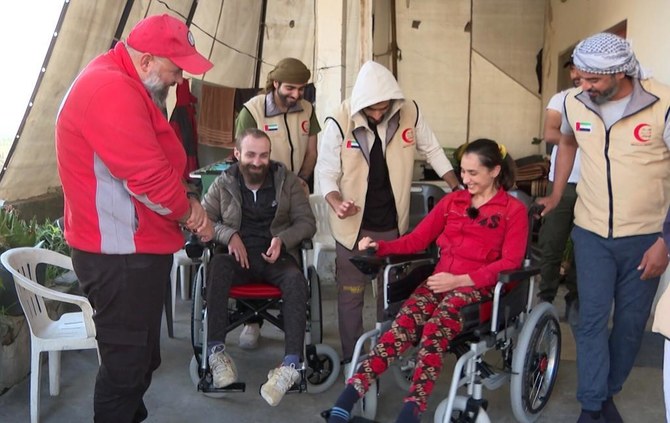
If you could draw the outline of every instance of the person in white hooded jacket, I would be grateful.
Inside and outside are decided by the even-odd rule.
[[[336,274],[338,290],[338,320],[344,363],[351,359],[356,340],[363,332],[363,318],[364,290],[368,279],[350,263],[349,258],[359,253],[355,246],[360,239],[366,236],[376,240],[391,240],[406,232],[409,225],[409,205],[415,150],[422,154],[431,166],[447,183],[452,190],[458,189],[458,181],[451,165],[433,132],[423,118],[416,103],[405,98],[395,78],[386,67],[370,60],[361,67],[351,94],[326,121],[319,147],[316,172],[320,190],[331,207],[329,221],[336,242]]]

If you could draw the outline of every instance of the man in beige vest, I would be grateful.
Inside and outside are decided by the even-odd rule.
[[[574,246],[580,307],[576,333],[578,381],[577,396],[582,408],[578,422],[621,422],[622,418],[613,402],[613,396],[619,393],[633,366],[661,275],[668,265],[668,251],[660,232],[670,200],[670,127],[667,118],[670,107],[670,88],[644,76],[628,42],[612,34],[600,33],[581,41],[573,51],[573,59],[582,86],[573,89],[566,95],[552,196],[539,200],[545,206],[544,215],[557,205],[565,189],[578,146],[581,153],[581,170],[572,236]],[[614,305],[613,327],[608,332],[608,321]]]
[[[312,73],[300,60],[293,58],[286,58],[281,60],[268,75],[265,91],[246,102],[236,119],[236,137],[248,128],[257,128],[267,133],[272,143],[272,160],[284,163],[287,168],[306,182],[311,179],[317,157],[317,135],[321,130],[312,104],[303,98],[305,87]]]
[[[376,240],[390,240],[407,231],[409,223],[409,205],[415,150],[425,156],[428,162],[453,190],[458,188],[458,181],[450,163],[432,131],[424,120],[416,103],[405,98],[393,75],[383,66],[374,62],[367,62],[361,67],[350,98],[344,101],[331,117],[327,117],[325,130],[320,143],[317,170],[319,186],[331,208],[329,220],[336,242],[336,273],[338,289],[338,318],[344,363],[351,359],[356,340],[363,333],[362,314],[365,284],[369,281],[349,261],[350,257],[358,253],[356,246],[360,237],[369,236]]]
[[[299,177],[305,191],[309,192],[313,172],[317,157],[317,135],[321,130],[312,104],[303,98],[303,93],[311,75],[310,71],[300,60],[293,58],[285,58],[278,62],[275,68],[268,74],[265,92],[254,97],[245,103],[236,120],[236,139],[248,128],[256,128],[265,132],[271,140],[271,159],[283,163],[288,169]],[[240,334],[239,343],[240,347],[253,350],[258,344],[262,319],[255,321],[250,320],[244,327]]]

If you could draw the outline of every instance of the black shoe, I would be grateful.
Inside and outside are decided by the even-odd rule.
[[[601,412],[596,412],[592,411],[582,410],[582,411],[576,423],[608,423],[603,416]]]
[[[602,413],[607,423],[623,423],[623,420],[616,406],[613,401],[613,397],[609,397],[602,405]]]

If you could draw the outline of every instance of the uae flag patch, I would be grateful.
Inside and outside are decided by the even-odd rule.
[[[346,141],[346,148],[351,149],[360,149],[360,146],[358,142],[354,139],[350,139]]]
[[[265,124],[264,127],[264,131],[267,132],[272,131],[276,131],[279,129],[279,125],[277,124]]]
[[[576,131],[583,132],[591,132],[591,128],[592,126],[590,122],[581,122],[577,121],[575,127]]]

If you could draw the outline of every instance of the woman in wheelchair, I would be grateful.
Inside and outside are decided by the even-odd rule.
[[[378,376],[388,369],[391,362],[412,346],[419,346],[418,359],[411,386],[397,420],[404,423],[419,422],[443,365],[443,357],[450,343],[461,331],[460,309],[469,304],[490,299],[499,272],[519,268],[526,252],[528,222],[525,206],[506,192],[514,185],[514,171],[506,161],[504,147],[489,139],[479,139],[467,145],[461,160],[461,176],[466,190],[457,191],[443,198],[412,232],[394,241],[375,241],[366,237],[359,242],[359,250],[374,249],[378,256],[415,253],[424,250],[435,240],[440,251],[440,258],[432,275],[425,280],[402,306],[389,331],[383,334],[366,359],[362,362],[331,410],[328,423],[347,422],[354,405],[365,393]]]

